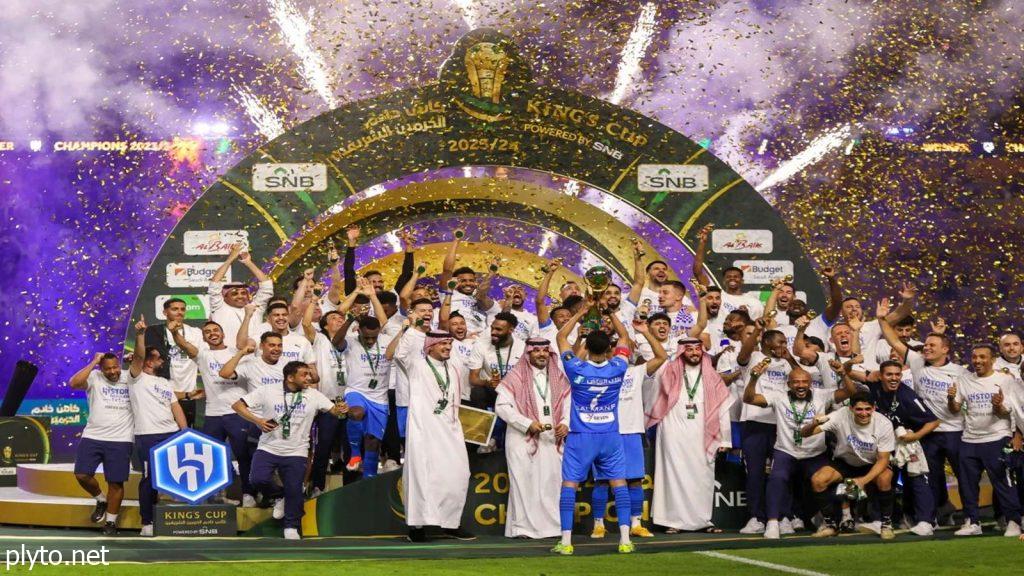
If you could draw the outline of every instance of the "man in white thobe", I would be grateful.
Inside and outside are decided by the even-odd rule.
[[[405,459],[403,470],[403,494],[410,542],[426,542],[425,526],[440,526],[447,536],[469,541],[476,538],[459,527],[465,505],[470,473],[463,432],[458,414],[461,397],[460,383],[465,379],[467,369],[462,359],[451,356],[453,338],[448,332],[429,332],[422,338],[409,337],[407,320],[401,332],[394,357],[405,369],[409,382],[409,405]]]
[[[506,454],[510,483],[510,489],[505,533],[506,537],[535,538],[558,537],[561,533],[559,511],[561,476],[561,446],[568,432],[568,421],[565,401],[570,392],[569,382],[551,350],[549,341],[544,339],[528,339],[525,352],[497,388],[496,414],[509,425],[506,437]]]
[[[709,532],[722,532],[712,524],[715,485],[714,468],[716,452],[731,449],[731,431],[729,408],[734,400],[720,376],[715,370],[699,339],[687,337],[679,340],[679,355],[666,366],[660,380],[657,397],[648,415],[647,426],[658,425],[655,455],[655,469],[652,505],[652,519],[655,524],[667,527],[669,533],[702,530]]]

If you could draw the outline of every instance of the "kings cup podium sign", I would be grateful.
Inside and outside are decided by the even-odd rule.
[[[158,535],[192,536],[233,535],[238,531],[233,505],[198,505],[232,483],[232,466],[227,446],[210,437],[191,429],[186,429],[152,448],[150,456],[151,474],[154,489],[163,494],[168,494],[189,504],[157,506],[153,531]]]

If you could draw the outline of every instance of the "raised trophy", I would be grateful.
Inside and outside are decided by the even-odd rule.
[[[611,272],[607,267],[599,265],[591,268],[584,275],[584,280],[589,288],[594,297],[595,303],[584,317],[583,322],[584,326],[588,327],[591,331],[599,329],[601,325],[602,317],[599,303],[603,292],[611,285]]]

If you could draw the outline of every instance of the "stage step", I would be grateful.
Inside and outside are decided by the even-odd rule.
[[[73,498],[81,498],[85,492],[78,483],[74,475],[74,463],[58,463],[56,464],[18,464],[17,469],[17,487],[24,491],[40,495]],[[142,474],[133,470],[125,484],[125,499],[138,500],[138,485]],[[101,465],[96,474],[102,490],[106,493],[107,486]]]
[[[17,487],[0,487],[0,523],[35,526],[84,527],[98,527],[88,519],[95,505],[95,500],[86,496],[74,476],[74,465],[70,463],[51,464],[18,464],[17,469]],[[125,487],[126,493],[118,525],[125,529],[139,529],[141,525],[138,506],[138,485],[142,474],[133,470]],[[236,511],[238,528],[241,533],[272,517],[270,509],[237,507]],[[105,492],[106,487],[101,468],[96,476]],[[173,502],[165,497],[167,503]]]

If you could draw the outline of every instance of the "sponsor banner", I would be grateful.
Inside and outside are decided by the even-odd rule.
[[[252,178],[252,186],[254,190],[264,192],[322,192],[327,190],[328,185],[326,165],[321,163],[262,163],[253,165]]]
[[[652,164],[641,164],[638,168],[638,189],[642,192],[701,192],[708,189],[708,167],[704,165]]]
[[[167,286],[172,288],[195,287],[207,287],[211,278],[222,263],[218,262],[187,262],[183,263],[169,263],[166,268]],[[226,283],[231,283],[231,271],[230,266],[223,279]]]
[[[717,253],[753,253],[766,254],[773,252],[773,235],[771,230],[757,229],[714,229],[712,233],[712,250]]]
[[[51,426],[85,426],[88,413],[88,403],[86,399],[28,399],[22,402],[18,409],[18,415],[49,418]]]
[[[794,265],[792,261],[786,260],[735,260],[732,265],[744,271],[744,284],[769,284],[771,281],[794,273]]]
[[[186,255],[195,256],[228,255],[233,244],[241,243],[248,247],[248,232],[244,230],[189,230],[184,233],[184,251]]]
[[[167,319],[163,313],[163,304],[168,300],[174,298],[179,298],[185,301],[186,305],[186,309],[185,320],[206,320],[209,316],[209,298],[207,294],[175,294],[173,295],[158,295],[155,299],[155,315],[157,319],[162,321]]]

